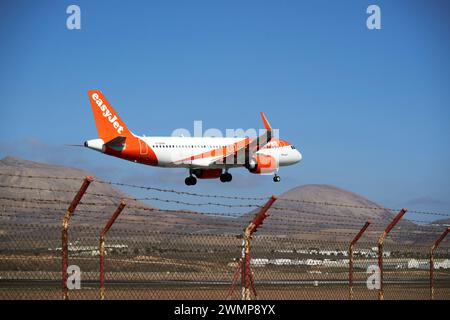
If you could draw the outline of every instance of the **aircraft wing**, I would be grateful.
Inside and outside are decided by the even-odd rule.
[[[273,131],[271,127],[264,114],[261,111],[261,116],[263,120],[264,124],[266,130],[264,134],[256,138],[247,138],[231,146],[227,147],[223,157],[212,162],[213,165],[230,164],[230,166],[237,165],[248,164],[249,160],[252,158],[253,154],[265,146],[272,139],[273,135]]]

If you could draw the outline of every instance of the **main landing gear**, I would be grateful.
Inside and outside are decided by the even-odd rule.
[[[187,186],[196,185],[197,181],[196,177],[192,175],[191,175],[185,179],[185,183]]]
[[[280,176],[279,176],[275,174],[273,178],[273,181],[276,182],[280,182],[281,180]]]
[[[232,175],[230,173],[226,172],[220,175],[220,181],[224,183],[227,182],[231,182],[232,180]]]

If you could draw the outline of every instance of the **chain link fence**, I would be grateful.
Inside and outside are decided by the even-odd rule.
[[[431,299],[430,264],[430,250],[434,243],[448,226],[443,223],[431,224],[426,222],[429,215],[445,218],[450,215],[439,213],[411,211],[387,234],[384,245],[381,277],[378,247],[379,238],[398,211],[365,204],[349,204],[281,198],[271,205],[267,219],[258,220],[259,231],[252,234],[249,242],[244,231],[264,207],[265,197],[258,198],[210,195],[101,181],[94,181],[76,207],[68,229],[68,270],[63,270],[62,219],[72,199],[81,183],[80,178],[17,175],[6,173],[8,180],[0,185],[0,299],[64,299],[63,288],[68,286],[68,299],[241,299],[245,288],[252,299],[379,299],[381,280],[385,299]],[[434,299],[450,299],[450,237],[446,237],[434,251]],[[104,185],[136,188],[146,193],[140,198],[126,198],[126,208],[104,237],[104,289],[101,290],[101,271],[100,258],[102,251],[100,237],[112,214],[125,196],[105,190]],[[364,224],[371,224],[353,246],[353,270],[350,283],[350,244]],[[166,208],[155,208],[141,201],[162,202]],[[31,184],[34,179],[45,179],[46,186]],[[70,181],[67,186],[56,185],[57,180]],[[67,283],[63,283],[63,271],[69,276]],[[248,264],[244,264],[244,257],[248,257]]]
[[[240,278],[236,286],[232,289],[232,281],[241,257],[242,239],[239,235],[176,233],[162,233],[149,230],[129,230],[118,227],[112,229],[106,239],[105,278],[105,299],[241,299]],[[348,272],[348,243],[310,240],[269,235],[255,235],[252,240],[251,267],[257,299],[349,299]],[[61,228],[57,226],[8,224],[2,223],[0,227],[0,299],[62,299],[61,264]],[[386,299],[430,299],[429,246],[390,244],[385,245],[384,256],[384,291]],[[81,288],[69,290],[69,299],[99,299],[99,236],[101,228],[75,226],[70,229],[69,264],[78,266],[80,270]],[[377,283],[369,269],[377,266],[376,246],[372,243],[360,242],[354,252],[353,299],[377,299]],[[435,299],[450,299],[450,282],[449,249],[442,246],[435,252]]]

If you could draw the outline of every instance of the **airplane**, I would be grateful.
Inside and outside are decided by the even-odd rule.
[[[288,166],[298,163],[302,158],[301,153],[289,142],[273,137],[273,130],[263,112],[261,116],[265,127],[265,133],[256,138],[204,137],[157,137],[137,136],[130,131],[100,90],[89,90],[88,92],[99,138],[85,141],[84,146],[90,149],[109,155],[137,163],[153,166],[169,168],[187,168],[190,174],[185,180],[185,184],[189,186],[195,185],[198,179],[219,179],[223,183],[232,181],[232,176],[229,172],[230,168],[244,167],[252,174],[273,174],[273,181],[278,183],[281,179],[277,173],[280,166]]]

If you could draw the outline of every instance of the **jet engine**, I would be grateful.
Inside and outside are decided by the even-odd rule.
[[[247,164],[247,168],[251,173],[258,174],[270,174],[276,172],[278,168],[278,162],[276,158],[272,156],[266,155],[256,155],[250,160],[248,166]]]

